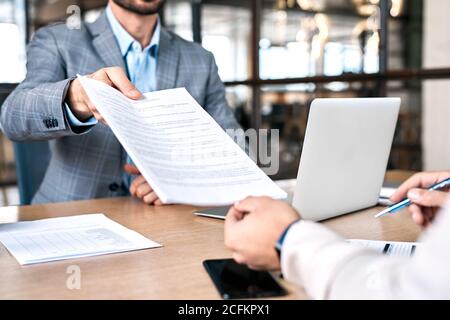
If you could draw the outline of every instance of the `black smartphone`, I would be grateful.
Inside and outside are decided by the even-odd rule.
[[[233,259],[224,259],[222,260],[207,260],[203,262],[204,267],[212,279],[221,296],[225,299],[240,299],[251,298],[274,297],[287,295],[287,291],[282,287],[278,283],[270,273],[265,271],[255,271],[248,268],[247,266],[236,263]]]

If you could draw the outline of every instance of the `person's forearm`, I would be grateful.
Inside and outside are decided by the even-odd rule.
[[[300,221],[291,227],[285,239],[281,254],[281,265],[283,274],[286,279],[300,286],[305,288],[310,296],[315,299],[324,299],[328,298],[329,290],[341,266],[347,261],[367,251],[366,250],[346,244],[341,237],[323,226],[319,224],[307,221]]]
[[[15,141],[54,139],[63,136],[75,134],[68,125],[64,109],[64,99],[71,79],[56,82],[41,84],[33,88],[27,87],[27,82],[20,86],[10,95],[1,108],[0,119],[3,131],[8,138]]]
[[[400,258],[390,257],[346,243],[343,239],[322,225],[310,222],[301,222],[291,228],[286,237],[281,254],[282,271],[286,279],[304,287],[311,297],[317,299],[450,299],[450,275],[448,271],[450,267],[450,253],[447,246],[450,241],[450,235],[448,231],[450,224],[450,211],[444,211],[439,218],[427,232],[413,258]]]
[[[391,258],[380,255],[375,252],[346,243],[343,239],[321,225],[310,222],[302,222],[292,227],[288,234],[282,253],[282,271],[286,278],[305,288],[309,295],[315,299],[379,299],[385,296],[394,297],[400,296],[399,291],[393,290],[391,278],[398,265],[409,262],[408,260]]]
[[[0,122],[3,132],[12,140],[19,141],[52,139],[75,134],[69,126],[64,108],[66,96],[73,79],[67,76],[66,64],[60,53],[59,45],[53,33],[52,28],[44,27],[35,32],[27,48],[27,77],[10,95],[0,109]]]

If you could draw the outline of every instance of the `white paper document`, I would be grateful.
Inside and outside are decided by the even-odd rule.
[[[138,233],[119,224],[101,214],[88,214],[75,216],[47,219],[25,222],[0,224],[0,241],[17,260],[22,265],[100,255],[160,247],[161,245],[144,237]]]
[[[413,255],[418,247],[420,247],[420,243],[408,242],[393,242],[379,241],[361,240],[352,239],[346,241],[353,244],[354,244],[377,251],[379,253],[385,254],[389,256],[402,257],[409,257]]]
[[[288,195],[270,179],[196,101],[184,88],[173,89],[148,93],[144,94],[144,98],[137,101],[129,99],[115,89],[101,82],[85,77],[79,77],[80,81],[91,101],[102,115],[115,135],[145,178],[153,188],[164,204],[186,204],[208,206],[230,205],[248,196],[269,196],[274,198],[283,199]]]

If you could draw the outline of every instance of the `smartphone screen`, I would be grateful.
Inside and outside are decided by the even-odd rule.
[[[269,272],[250,270],[247,266],[238,264],[233,259],[228,259],[224,260],[207,260],[202,263],[209,274],[219,292],[224,299],[234,299],[251,298],[270,297],[283,296],[287,294],[286,290],[281,287]]]

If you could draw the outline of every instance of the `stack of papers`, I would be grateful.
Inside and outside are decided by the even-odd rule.
[[[27,222],[0,224],[0,240],[21,265],[93,256],[152,248],[161,247],[161,245],[144,237],[138,233],[127,228],[109,219],[102,214],[88,214],[76,216],[46,219]]]
[[[388,256],[399,257],[408,257],[412,256],[420,245],[419,243],[399,242],[372,241],[368,240],[362,240],[350,239],[352,240],[347,240],[347,242],[373,250],[379,253],[382,253]]]
[[[101,82],[85,77],[79,77],[81,84],[91,100],[105,119],[111,129],[147,181],[152,187],[162,202],[166,204],[187,204],[203,206],[219,206],[230,205],[249,196],[268,196],[279,199],[286,198],[287,194],[270,179],[196,101],[184,88],[166,90],[148,93],[140,100],[131,100],[115,89]]]

